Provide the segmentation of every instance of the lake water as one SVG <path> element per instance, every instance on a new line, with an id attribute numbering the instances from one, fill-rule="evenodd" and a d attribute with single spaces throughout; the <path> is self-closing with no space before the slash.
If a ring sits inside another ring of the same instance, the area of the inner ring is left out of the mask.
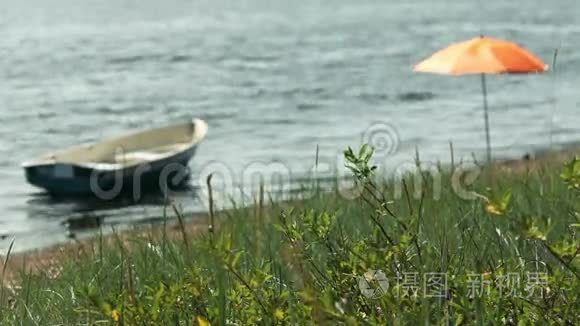
<path id="1" fill-rule="evenodd" d="M 447 44 L 483 34 L 518 41 L 551 64 L 555 47 L 559 49 L 557 69 L 549 75 L 523 76 L 495 76 L 488 79 L 492 140 L 495 157 L 516 158 L 527 152 L 580 141 L 580 49 L 580 3 L 576 0 L 539 1 L 470 0 L 348 1 L 286 1 L 86 0 L 2 0 L 0 15 L 0 238 L 0 252 L 5 251 L 13 237 L 18 252 L 67 240 L 66 220 L 90 217 L 101 219 L 105 226 L 145 223 L 162 217 L 162 200 L 155 199 L 140 205 L 98 205 L 82 202 L 53 199 L 26 183 L 19 163 L 45 152 L 81 142 L 93 141 L 131 130 L 149 128 L 196 117 L 206 119 L 211 130 L 192 163 L 192 188 L 203 186 L 200 178 L 214 170 L 229 178 L 232 192 L 249 182 L 244 171 L 260 169 L 256 162 L 283 164 L 295 179 L 305 175 L 313 166 L 318 145 L 320 164 L 329 175 L 332 165 L 341 166 L 340 153 L 348 145 L 358 146 L 364 137 L 381 136 L 380 145 L 388 146 L 383 164 L 392 167 L 409 162 L 417 147 L 425 161 L 449 160 L 449 141 L 453 142 L 457 157 L 484 156 L 485 148 L 481 103 L 481 86 L 478 77 L 458 78 L 413 74 L 412 65 Z M 186 211 L 203 211 L 205 207 L 192 191 L 178 195 Z"/>

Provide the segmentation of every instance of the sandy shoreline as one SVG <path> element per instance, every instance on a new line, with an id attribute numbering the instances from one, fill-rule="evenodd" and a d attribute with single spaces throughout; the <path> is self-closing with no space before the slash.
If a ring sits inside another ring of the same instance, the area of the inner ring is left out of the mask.
<path id="1" fill-rule="evenodd" d="M 6 256 L 0 255 L 1 264 L 0 273 L 5 269 L 4 283 L 7 284 L 22 270 L 34 272 L 41 270 L 45 272 L 50 276 L 55 276 L 58 272 L 59 262 L 63 259 L 77 257 L 95 253 L 98 249 L 99 245 L 117 245 L 121 242 L 125 248 L 130 248 L 133 239 L 139 238 L 148 239 L 161 239 L 164 235 L 164 228 L 162 224 L 159 225 L 139 226 L 129 229 L 107 233 L 100 236 L 98 234 L 84 239 L 74 239 L 62 244 L 50 247 L 37 249 L 21 253 L 11 254 L 5 266 Z M 207 232 L 208 228 L 208 213 L 196 213 L 184 216 L 183 228 L 188 237 L 198 235 L 202 232 Z M 180 224 L 177 219 L 170 219 L 165 227 L 165 236 L 172 238 L 183 237 L 183 232 Z M 217 220 L 221 220 L 224 212 L 220 212 L 217 217 Z"/>
<path id="2" fill-rule="evenodd" d="M 0 278 L 2 270 L 6 271 L 3 278 L 6 285 L 22 270 L 35 272 L 41 270 L 52 276 L 58 275 L 59 262 L 63 259 L 95 253 L 101 241 L 107 244 L 122 244 L 127 247 L 131 246 L 131 239 L 140 238 L 160 238 L 164 234 L 162 225 L 150 225 L 146 227 L 142 226 L 105 235 L 80 240 L 74 239 L 66 243 L 52 247 L 38 249 L 26 252 L 11 255 L 5 267 L 6 256 L 0 255 L 0 261 L 2 265 L 0 269 Z M 580 153 L 580 146 L 574 146 L 565 150 L 552 152 L 546 151 L 527 156 L 520 159 L 492 163 L 493 168 L 509 173 L 528 173 L 535 170 L 548 163 L 553 164 L 560 164 Z M 194 237 L 208 231 L 209 219 L 208 213 L 187 214 L 184 218 L 183 231 L 178 219 L 171 220 L 167 223 L 165 235 L 169 238 L 182 238 L 184 229 L 188 237 Z M 227 214 L 228 210 L 216 212 L 216 227 L 222 221 Z"/>

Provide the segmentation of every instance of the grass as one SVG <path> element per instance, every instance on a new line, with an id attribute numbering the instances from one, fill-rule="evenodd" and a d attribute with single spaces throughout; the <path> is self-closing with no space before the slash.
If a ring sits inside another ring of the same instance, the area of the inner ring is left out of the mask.
<path id="1" fill-rule="evenodd" d="M 225 212 L 217 228 L 195 233 L 186 233 L 178 211 L 180 237 L 139 234 L 126 241 L 95 241 L 89 254 L 67 259 L 56 277 L 45 272 L 21 273 L 17 287 L 3 288 L 0 305 L 0 323 L 5 324 L 42 325 L 102 324 L 157 325 L 345 324 L 349 325 L 384 324 L 493 324 L 523 325 L 542 324 L 575 325 L 580 319 L 579 242 L 577 234 L 579 222 L 579 191 L 580 160 L 565 166 L 548 164 L 528 173 L 504 173 L 488 167 L 469 188 L 472 200 L 461 199 L 453 185 L 453 171 L 441 170 L 440 192 L 436 196 L 437 181 L 427 173 L 402 178 L 400 196 L 394 197 L 395 184 L 378 182 L 370 162 L 372 150 L 365 146 L 358 153 L 347 151 L 346 157 L 362 191 L 358 199 L 346 200 L 339 190 L 320 193 L 292 204 L 272 202 L 265 206 L 261 197 L 254 208 L 241 207 Z"/>

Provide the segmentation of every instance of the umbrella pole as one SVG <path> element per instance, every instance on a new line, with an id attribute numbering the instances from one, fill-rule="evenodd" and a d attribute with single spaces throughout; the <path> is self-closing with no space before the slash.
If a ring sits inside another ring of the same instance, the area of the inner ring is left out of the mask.
<path id="1" fill-rule="evenodd" d="M 492 158 L 491 149 L 490 138 L 489 123 L 488 110 L 487 93 L 486 76 L 482 72 L 481 77 L 481 81 L 483 97 L 484 114 L 485 128 L 486 144 L 487 162 L 490 163 Z"/>

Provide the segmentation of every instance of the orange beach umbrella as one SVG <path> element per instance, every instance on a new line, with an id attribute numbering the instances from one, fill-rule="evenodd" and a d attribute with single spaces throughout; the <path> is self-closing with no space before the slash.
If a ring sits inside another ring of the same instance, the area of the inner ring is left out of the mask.
<path id="1" fill-rule="evenodd" d="M 481 75 L 484 106 L 484 114 L 487 151 L 487 160 L 491 161 L 491 152 L 487 100 L 486 74 L 519 73 L 542 73 L 548 69 L 547 65 L 540 59 L 525 49 L 512 42 L 482 36 L 474 39 L 454 44 L 438 52 L 415 66 L 414 71 L 418 72 L 451 75 L 460 75 L 477 74 Z"/>

